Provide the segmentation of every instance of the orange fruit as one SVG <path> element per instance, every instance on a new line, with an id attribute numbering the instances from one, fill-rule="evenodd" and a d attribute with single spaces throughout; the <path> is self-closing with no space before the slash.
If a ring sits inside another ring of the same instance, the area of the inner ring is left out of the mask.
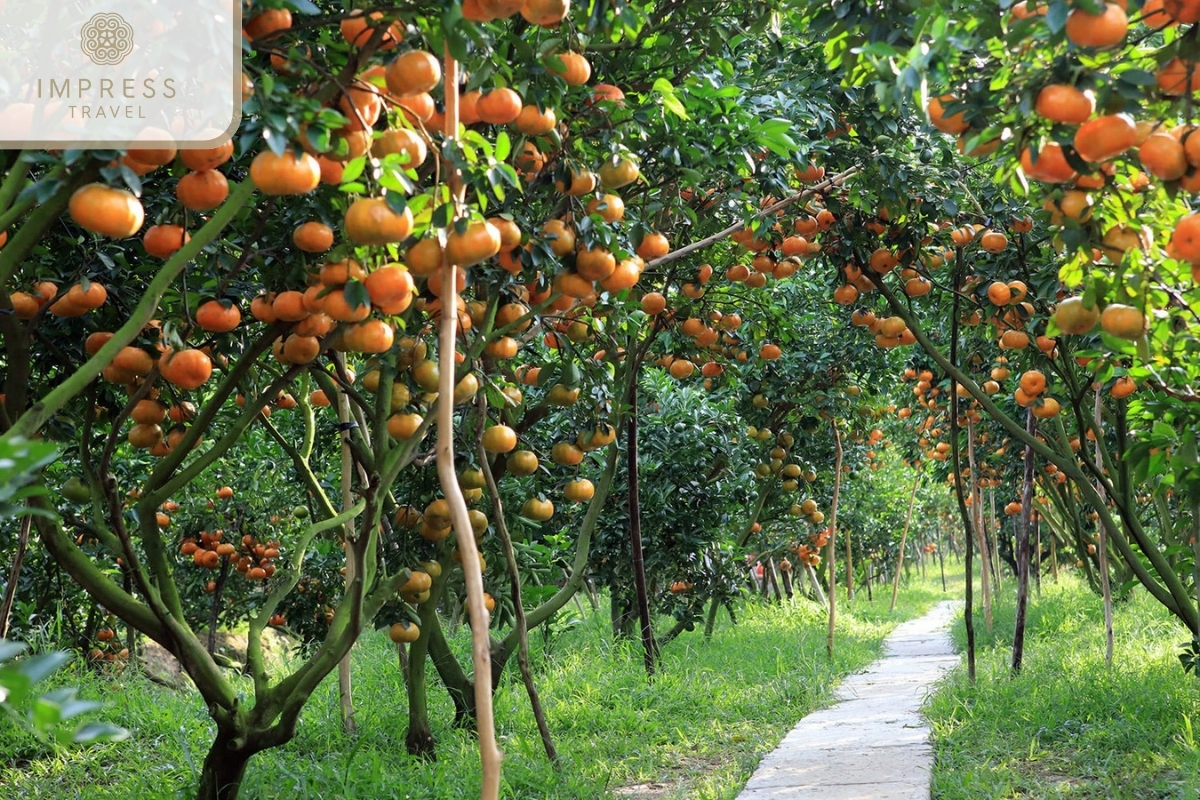
<path id="1" fill-rule="evenodd" d="M 1081 125 L 1074 135 L 1074 146 L 1080 157 L 1089 162 L 1101 162 L 1116 157 L 1135 145 L 1137 137 L 1137 128 L 1131 116 L 1122 113 L 1100 116 Z"/>
<path id="2" fill-rule="evenodd" d="M 227 180 L 222 173 L 215 170 L 191 171 L 180 178 L 176 186 L 176 197 L 184 207 L 191 210 L 204 211 L 216 208 L 228 197 L 229 191 Z"/>
<path id="3" fill-rule="evenodd" d="M 575 52 L 567 51 L 548 56 L 545 62 L 546 70 L 560 77 L 570 86 L 580 86 L 587 83 L 591 76 L 591 66 L 585 56 Z"/>
<path id="4" fill-rule="evenodd" d="M 1079 47 L 1104 48 L 1116 45 L 1123 41 L 1128 31 L 1128 18 L 1124 9 L 1116 3 L 1109 2 L 1102 13 L 1094 14 L 1082 8 L 1075 8 L 1069 13 L 1065 27 L 1067 39 Z"/>
<path id="5" fill-rule="evenodd" d="M 1035 112 L 1046 119 L 1067 124 L 1080 124 L 1090 119 L 1095 107 L 1095 98 L 1091 90 L 1082 91 L 1076 87 L 1068 84 L 1049 84 L 1036 95 Z"/>
<path id="6" fill-rule="evenodd" d="M 1030 179 L 1050 183 L 1064 183 L 1070 181 L 1077 175 L 1076 171 L 1067 161 L 1060 145 L 1055 142 L 1047 142 L 1039 150 L 1035 160 L 1030 148 L 1025 148 L 1020 155 L 1020 164 L 1022 169 Z"/>
<path id="7" fill-rule="evenodd" d="M 1127 339 L 1136 339 L 1143 333 L 1146 327 L 1146 320 L 1142 311 L 1132 306 L 1114 303 L 1107 306 L 1100 315 L 1100 324 L 1102 329 L 1111 335 Z"/>
<path id="8" fill-rule="evenodd" d="M 1164 0 L 1160 4 L 1163 10 L 1174 22 L 1188 24 L 1200 21 L 1200 0 Z M 1143 13 L 1148 13 L 1153 10 L 1143 7 Z"/>
<path id="9" fill-rule="evenodd" d="M 1195 264 L 1200 263 L 1200 214 L 1193 213 L 1185 217 L 1176 225 L 1170 241 L 1170 247 L 1176 258 Z"/>
<path id="10" fill-rule="evenodd" d="M 212 363 L 210 357 L 199 349 L 186 349 L 178 351 L 167 349 L 162 355 L 159 361 L 160 372 L 165 380 L 185 390 L 195 389 L 202 385 L 212 376 Z"/>
<path id="11" fill-rule="evenodd" d="M 68 206 L 68 211 L 72 219 L 83 228 L 109 238 L 128 238 L 139 230 L 144 220 L 144 211 L 141 202 L 131 193 L 125 190 L 113 188 L 100 183 L 91 183 L 79 188 L 72 194 Z"/>
<path id="12" fill-rule="evenodd" d="M 1184 145 L 1173 136 L 1163 133 L 1155 133 L 1146 138 L 1138 150 L 1139 159 L 1147 172 L 1165 181 L 1177 180 L 1185 174 L 1189 166 Z"/>
<path id="13" fill-rule="evenodd" d="M 392 94 L 401 96 L 429 92 L 441 82 L 442 74 L 440 61 L 430 52 L 419 50 L 412 50 L 402 54 L 386 66 L 385 79 L 388 91 Z"/>
<path id="14" fill-rule="evenodd" d="M 964 112 L 957 112 L 949 116 L 946 115 L 945 107 L 957 102 L 957 98 L 950 94 L 946 94 L 939 97 L 933 97 L 928 101 L 927 108 L 931 124 L 940 131 L 956 136 L 965 133 L 971 125 L 966 121 Z"/>

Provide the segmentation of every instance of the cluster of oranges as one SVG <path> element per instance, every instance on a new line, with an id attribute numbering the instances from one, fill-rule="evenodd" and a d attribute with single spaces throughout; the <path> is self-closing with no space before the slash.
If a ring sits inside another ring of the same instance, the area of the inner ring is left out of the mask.
<path id="1" fill-rule="evenodd" d="M 122 662 L 128 659 L 130 652 L 118 638 L 113 628 L 106 625 L 96 631 L 96 645 L 88 652 L 88 658 L 94 662 Z"/>
<path id="2" fill-rule="evenodd" d="M 52 315 L 60 317 L 78 317 L 103 306 L 107 299 L 108 294 L 106 288 L 97 281 L 83 281 L 71 285 L 64 290 L 52 281 L 39 281 L 30 293 L 18 290 L 8 295 L 14 313 L 18 319 L 27 320 L 32 319 L 44 308 Z"/>
<path id="3" fill-rule="evenodd" d="M 184 556 L 191 556 L 195 565 L 207 569 L 218 569 L 224 560 L 233 564 L 236 570 L 249 580 L 256 581 L 266 580 L 274 575 L 276 568 L 273 562 L 280 556 L 279 541 L 275 539 L 260 543 L 252 534 L 244 534 L 240 541 L 240 547 L 232 542 L 223 541 L 225 531 L 218 529 L 211 532 L 202 530 L 198 538 L 186 537 L 181 544 L 180 553 Z M 216 583 L 210 581 L 205 590 L 211 592 L 216 590 Z"/>

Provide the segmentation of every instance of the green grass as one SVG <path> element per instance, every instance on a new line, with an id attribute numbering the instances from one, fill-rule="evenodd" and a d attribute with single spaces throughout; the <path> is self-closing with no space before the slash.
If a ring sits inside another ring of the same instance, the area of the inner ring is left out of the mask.
<path id="1" fill-rule="evenodd" d="M 538 684 L 563 765 L 553 769 L 545 758 L 514 661 L 496 695 L 497 728 L 504 757 L 503 798 L 605 798 L 615 788 L 652 781 L 673 786 L 667 797 L 707 799 L 734 798 L 757 764 L 801 717 L 828 701 L 836 680 L 876 659 L 884 637 L 896 623 L 924 612 L 944 595 L 934 581 L 906 589 L 895 615 L 887 613 L 887 592 L 876 593 L 874 602 L 839 603 L 839 631 L 835 660 L 826 659 L 824 610 L 807 602 L 781 607 L 752 604 L 739 609 L 739 624 L 731 627 L 724 613 L 712 641 L 706 644 L 699 631 L 683 635 L 666 648 L 660 675 L 648 683 L 637 644 L 611 641 L 604 614 L 592 615 L 558 631 L 547 645 L 538 632 L 531 639 Z M 457 798 L 478 794 L 478 753 L 472 737 L 451 729 L 452 708 L 441 686 L 430 687 L 438 759 L 434 764 L 410 758 L 403 749 L 407 718 L 403 684 L 393 649 L 383 633 L 366 634 L 353 654 L 359 734 L 352 738 L 341 734 L 335 681 L 327 680 L 311 700 L 292 743 L 251 759 L 244 798 Z M 0 727 L 0 796 L 30 798 L 149 798 L 189 796 L 213 729 L 195 693 L 173 692 L 132 673 L 101 678 L 79 667 L 58 677 L 63 684 L 81 686 L 83 696 L 108 700 L 105 718 L 132 729 L 131 741 L 56 754 L 37 750 L 8 730 Z M 453 641 L 459 649 L 468 646 L 462 631 Z"/>
<path id="2" fill-rule="evenodd" d="M 1014 678 L 1009 669 L 1014 608 L 1010 584 L 995 611 L 995 627 L 989 636 L 979 613 L 976 617 L 979 680 L 973 687 L 967 680 L 965 664 L 956 669 L 926 709 L 934 730 L 936 757 L 932 795 L 940 800 L 1003 798 L 1197 798 L 1200 787 L 1200 680 L 1183 672 L 1177 659 L 1178 645 L 1188 638 L 1185 629 L 1142 592 L 1115 607 L 1115 644 L 1112 670 L 1105 667 L 1102 600 L 1074 579 L 1065 578 L 1057 585 L 1044 582 L 1041 597 L 1031 596 L 1023 672 Z M 953 630 L 958 647 L 965 650 L 965 631 L 960 619 Z"/>

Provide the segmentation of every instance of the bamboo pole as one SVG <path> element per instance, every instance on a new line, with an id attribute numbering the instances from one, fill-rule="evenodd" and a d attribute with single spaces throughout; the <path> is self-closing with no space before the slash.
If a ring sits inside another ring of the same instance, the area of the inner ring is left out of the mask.
<path id="1" fill-rule="evenodd" d="M 477 734 L 479 742 L 482 775 L 481 800 L 498 800 L 502 757 L 496 742 L 492 697 L 491 658 L 488 611 L 485 607 L 481 566 L 467 507 L 457 477 L 454 458 L 454 422 L 453 397 L 456 375 L 455 341 L 458 322 L 458 295 L 453 264 L 444 255 L 441 270 L 443 292 L 439 340 L 439 383 L 438 387 L 436 461 L 442 492 L 449 505 L 452 524 L 461 556 L 471 623 Z M 451 147 L 456 142 L 459 120 L 459 67 L 447 44 L 444 55 L 445 117 L 445 147 Z M 466 193 L 462 180 L 449 158 L 443 156 L 443 167 L 455 204 L 461 203 Z"/>

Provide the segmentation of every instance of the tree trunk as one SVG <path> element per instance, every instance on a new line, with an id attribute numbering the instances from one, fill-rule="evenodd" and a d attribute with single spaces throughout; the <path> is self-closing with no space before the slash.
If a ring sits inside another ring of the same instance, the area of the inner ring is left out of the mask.
<path id="1" fill-rule="evenodd" d="M 28 545 L 32 523 L 32 515 L 26 515 L 21 519 L 16 550 L 14 554 L 8 581 L 2 603 L 0 603 L 0 639 L 8 638 L 11 621 L 11 614 L 23 561 Z"/>
<path id="2" fill-rule="evenodd" d="M 844 543 L 846 579 L 847 601 L 852 602 L 854 598 L 854 566 L 852 546 L 852 535 L 850 529 L 845 534 Z"/>
<path id="3" fill-rule="evenodd" d="M 429 721 L 427 699 L 427 687 L 425 677 L 425 663 L 428 652 L 430 632 L 426 632 L 410 645 L 408 656 L 407 691 L 409 711 L 409 725 L 405 740 L 407 752 L 411 755 L 430 760 L 436 760 L 435 742 Z"/>
<path id="4" fill-rule="evenodd" d="M 971 523 L 963 494 L 964 477 L 961 466 L 959 408 L 960 404 L 957 391 L 957 382 L 952 379 L 949 386 L 950 420 L 950 431 L 955 494 L 966 541 L 965 552 L 965 595 L 964 622 L 967 644 L 967 658 L 969 681 L 974 684 L 976 676 L 976 660 L 973 609 L 973 579 L 972 548 L 970 542 Z M 959 325 L 960 321 L 959 310 L 960 296 L 955 292 L 953 299 L 951 322 L 950 361 L 953 367 L 958 368 Z M 953 285 L 960 285 L 963 268 L 963 255 L 961 246 L 956 251 Z"/>
<path id="5" fill-rule="evenodd" d="M 1017 564 L 1017 602 L 1015 616 L 1011 668 L 1014 673 L 1019 673 L 1022 666 L 1029 584 L 1030 558 L 1030 529 L 1032 510 L 1034 471 L 1034 450 L 1027 444 L 1024 455 L 1024 477 L 1022 489 L 1022 508 L 1019 523 L 1015 556 Z M 1026 430 L 1031 436 L 1035 435 L 1036 423 L 1031 408 L 1027 410 Z"/>
<path id="6" fill-rule="evenodd" d="M 1111 669 L 1114 643 L 1112 596 L 1107 551 L 1108 544 L 1107 527 L 1102 517 L 1097 523 L 1097 533 L 1098 567 L 1105 623 L 1105 665 Z M 1100 444 L 1102 403 L 1101 391 L 1098 387 L 1095 392 L 1094 417 L 1096 434 L 1095 453 L 1094 457 L 1097 465 L 1102 465 Z M 1105 497 L 1104 483 L 1097 478 L 1096 489 L 1101 498 Z"/>
<path id="7" fill-rule="evenodd" d="M 970 471 L 970 482 L 972 501 L 972 520 L 980 556 L 981 578 L 985 623 L 988 631 L 991 631 L 993 622 L 992 613 L 990 573 L 991 569 L 991 559 L 983 523 L 982 496 L 979 487 L 974 443 L 975 439 L 973 423 L 968 418 L 968 460 Z"/>
<path id="8" fill-rule="evenodd" d="M 340 390 L 337 395 L 338 414 L 342 432 L 341 461 L 341 479 L 342 511 L 349 509 L 354 505 L 352 490 L 353 464 L 350 439 L 351 433 L 348 424 L 350 420 L 350 399 Z M 347 654 L 337 665 L 340 714 L 344 733 L 350 735 L 356 734 L 356 726 L 352 679 L 351 654 Z M 352 517 L 346 522 L 343 532 L 344 539 L 347 544 L 344 581 L 348 592 L 356 578 L 356 560 L 351 554 L 350 543 L 355 534 L 355 521 Z M 343 366 L 339 360 L 339 369 Z"/>
<path id="9" fill-rule="evenodd" d="M 868 595 L 868 603 L 873 602 L 872 590 L 873 574 L 873 563 L 872 559 L 868 558 L 865 563 L 865 571 L 866 575 L 865 579 Z"/>
<path id="10" fill-rule="evenodd" d="M 243 749 L 238 751 L 231 746 L 238 737 L 237 732 L 219 727 L 218 732 L 205 758 L 202 768 L 197 794 L 198 800 L 236 800 L 240 793 L 241 786 L 249 759 L 254 754 Z"/>
<path id="11" fill-rule="evenodd" d="M 997 519 L 995 504 L 995 488 L 989 488 L 989 509 L 990 509 L 988 526 L 990 538 L 989 542 L 992 559 L 992 571 L 994 583 L 993 589 L 995 595 L 999 595 L 1002 588 L 1002 581 L 1000 565 L 999 542 L 999 536 L 1000 526 Z"/>
<path id="12" fill-rule="evenodd" d="M 889 612 L 894 612 L 897 601 L 900 578 L 900 571 L 904 562 L 905 546 L 915 504 L 915 496 L 920 477 L 919 472 L 914 478 L 910 496 L 910 501 L 902 534 L 894 580 Z"/>
<path id="13" fill-rule="evenodd" d="M 822 605 L 828 607 L 828 602 L 823 590 L 819 578 L 810 563 L 804 562 L 804 569 L 813 590 L 814 599 Z"/>
<path id="14" fill-rule="evenodd" d="M 773 557 L 769 557 L 764 567 L 764 574 L 766 582 L 769 586 L 776 602 L 782 602 L 782 596 L 779 584 L 775 563 Z"/>
<path id="15" fill-rule="evenodd" d="M 648 676 L 654 676 L 658 658 L 658 647 L 654 636 L 649 606 L 640 520 L 640 504 L 639 489 L 637 384 L 636 377 L 632 380 L 629 392 L 630 413 L 627 431 L 627 460 L 629 519 L 630 539 L 636 596 L 644 654 L 645 669 Z"/>
<path id="16" fill-rule="evenodd" d="M 710 607 L 706 619 L 704 634 L 705 641 L 710 640 L 715 627 L 716 618 L 721 604 L 719 600 L 715 597 L 710 600 Z"/>
<path id="17" fill-rule="evenodd" d="M 843 452 L 841 438 L 836 419 L 832 419 L 831 424 L 835 445 L 834 484 L 830 510 L 829 539 L 827 550 L 829 575 L 828 609 L 827 654 L 829 658 L 833 658 L 836 620 L 836 588 L 835 547 L 837 514 L 841 483 Z"/>
<path id="18" fill-rule="evenodd" d="M 1031 515 L 1034 534 L 1034 553 L 1036 553 L 1036 559 L 1031 566 L 1034 568 L 1033 574 L 1035 581 L 1036 592 L 1040 598 L 1041 582 L 1042 546 L 1040 532 L 1040 526 L 1041 516 L 1040 512 L 1036 512 Z"/>

